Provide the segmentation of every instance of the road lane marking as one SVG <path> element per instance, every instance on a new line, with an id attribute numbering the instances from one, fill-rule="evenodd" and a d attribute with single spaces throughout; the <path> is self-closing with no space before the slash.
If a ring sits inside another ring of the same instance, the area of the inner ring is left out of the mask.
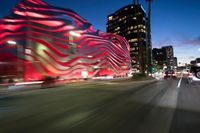
<path id="1" fill-rule="evenodd" d="M 180 80 L 179 81 L 177 88 L 178 87 L 179 89 L 182 81 L 183 75 L 183 71 L 182 71 Z"/>

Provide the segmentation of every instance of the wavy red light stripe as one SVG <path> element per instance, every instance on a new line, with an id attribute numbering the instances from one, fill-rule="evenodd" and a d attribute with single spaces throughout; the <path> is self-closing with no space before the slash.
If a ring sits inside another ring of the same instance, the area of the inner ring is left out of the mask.
<path id="1" fill-rule="evenodd" d="M 91 24 L 72 10 L 52 6 L 40 0 L 21 0 L 15 8 L 14 7 L 13 15 L 7 17 L 0 20 L 0 62 L 3 61 L 1 57 L 8 51 L 13 58 L 18 58 L 18 67 L 23 67 L 23 77 L 26 81 L 33 80 L 39 80 L 48 75 L 54 77 L 59 76 L 66 79 L 79 78 L 84 78 L 82 74 L 83 71 L 87 71 L 89 78 L 102 75 L 113 76 L 115 75 L 126 76 L 130 69 L 130 56 L 129 52 L 130 50 L 128 42 L 123 38 L 119 36 L 94 30 Z M 16 47 L 10 46 L 13 44 L 8 44 L 9 40 L 16 42 Z M 77 33 L 70 36 L 70 31 Z M 7 61 L 12 63 L 13 60 L 9 58 Z M 19 74 L 17 71 L 15 75 Z M 74 35 L 80 35 L 80 37 Z"/>

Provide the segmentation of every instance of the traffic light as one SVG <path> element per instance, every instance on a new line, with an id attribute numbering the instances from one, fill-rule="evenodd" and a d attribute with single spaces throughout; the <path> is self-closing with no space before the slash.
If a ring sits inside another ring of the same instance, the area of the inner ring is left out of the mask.
<path id="1" fill-rule="evenodd" d="M 149 69 L 150 74 L 151 73 L 155 73 L 157 71 L 155 66 L 151 66 Z"/>

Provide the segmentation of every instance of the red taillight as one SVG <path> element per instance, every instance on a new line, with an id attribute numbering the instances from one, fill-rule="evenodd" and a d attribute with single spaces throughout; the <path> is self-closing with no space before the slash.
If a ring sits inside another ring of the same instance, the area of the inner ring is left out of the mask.
<path id="1" fill-rule="evenodd" d="M 188 76 L 192 76 L 192 73 L 190 72 L 189 71 Z"/>

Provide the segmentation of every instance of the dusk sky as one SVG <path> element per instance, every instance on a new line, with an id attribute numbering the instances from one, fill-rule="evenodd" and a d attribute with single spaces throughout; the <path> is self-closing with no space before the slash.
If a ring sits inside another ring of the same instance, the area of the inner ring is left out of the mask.
<path id="1" fill-rule="evenodd" d="M 200 30 L 199 26 L 200 22 L 200 16 L 199 18 L 200 12 L 199 8 L 200 6 L 200 0 L 154 0 L 152 4 L 152 19 L 151 17 L 152 40 L 153 48 L 168 45 L 173 45 L 176 57 L 178 57 L 178 62 L 187 62 L 200 56 Z M 43 0 L 46 2 L 53 5 L 66 8 L 69 8 L 73 10 L 89 21 L 91 23 L 92 23 L 95 29 L 99 29 L 103 31 L 107 31 L 106 30 L 107 15 L 111 14 L 120 8 L 129 4 L 132 3 L 132 0 Z M 9 15 L 9 14 L 14 6 L 19 0 L 1 0 L 0 9 L 0 18 Z M 145 10 L 147 6 L 145 0 L 140 0 Z"/>

